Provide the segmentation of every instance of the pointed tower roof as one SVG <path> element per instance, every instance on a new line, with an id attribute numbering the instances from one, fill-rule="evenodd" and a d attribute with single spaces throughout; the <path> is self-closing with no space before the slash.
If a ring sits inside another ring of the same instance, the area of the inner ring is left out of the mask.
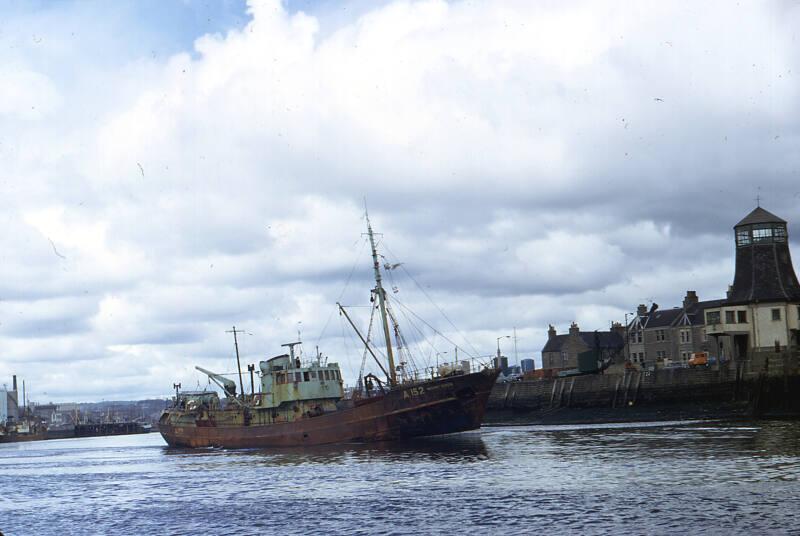
<path id="1" fill-rule="evenodd" d="M 771 213 L 759 206 L 738 223 L 734 227 L 739 227 L 745 225 L 768 223 L 781 223 L 786 224 L 786 221 Z"/>
<path id="2" fill-rule="evenodd" d="M 785 221 L 760 207 L 759 206 L 735 226 L 736 242 L 736 256 L 734 281 L 729 291 L 727 303 L 731 304 L 761 302 L 800 301 L 800 285 L 793 267 L 789 248 Z"/>

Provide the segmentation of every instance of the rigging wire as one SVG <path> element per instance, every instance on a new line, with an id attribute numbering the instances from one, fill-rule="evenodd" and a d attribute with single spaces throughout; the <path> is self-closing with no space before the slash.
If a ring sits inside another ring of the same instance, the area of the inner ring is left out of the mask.
<path id="1" fill-rule="evenodd" d="M 340 323 L 342 331 L 342 343 L 344 347 L 345 355 L 346 356 L 350 354 L 349 349 L 348 340 L 348 336 L 346 332 L 350 331 L 345 328 L 345 320 L 340 316 Z M 352 337 L 352 334 L 349 335 Z"/>
<path id="2" fill-rule="evenodd" d="M 475 358 L 479 356 L 474 356 L 467 351 L 445 335 L 439 331 L 434 327 L 418 315 L 411 310 L 399 300 L 395 298 L 394 301 L 433 331 L 434 333 L 443 338 L 455 347 L 459 349 L 466 354 L 471 358 Z"/>
<path id="3" fill-rule="evenodd" d="M 480 353 L 471 343 L 467 338 L 450 319 L 446 314 L 433 300 L 418 281 L 413 277 L 405 267 L 403 263 L 399 263 L 398 265 L 403 271 L 414 283 L 430 302 L 453 328 L 464 340 L 472 349 L 475 353 L 475 355 L 479 355 Z M 383 244 L 383 246 L 396 260 L 400 260 L 387 245 Z M 467 355 L 473 356 L 467 352 Z"/>
<path id="4" fill-rule="evenodd" d="M 370 343 L 371 337 L 374 319 L 374 314 L 377 307 L 372 307 L 371 312 L 368 328 L 366 339 L 367 343 Z M 367 358 L 368 352 L 368 348 L 365 346 L 359 371 L 359 375 L 358 378 L 360 382 L 362 380 Z"/>
<path id="5" fill-rule="evenodd" d="M 425 357 L 422 345 L 423 342 L 427 342 L 427 338 L 424 333 L 410 317 L 406 313 L 401 307 L 398 310 L 405 320 L 405 324 L 410 325 L 412 329 L 416 332 L 415 336 L 412 341 L 416 347 L 417 354 L 421 357 Z M 429 362 L 426 361 L 425 368 L 429 367 Z"/>
<path id="6" fill-rule="evenodd" d="M 396 342 L 398 349 L 398 353 L 402 363 L 405 356 L 405 363 L 411 365 L 412 369 L 416 370 L 417 368 L 413 357 L 408 347 L 408 343 L 401 329 L 389 302 L 387 302 L 387 312 L 391 319 L 395 334 Z M 406 375 L 406 369 L 404 364 L 403 374 Z"/>
<path id="7" fill-rule="evenodd" d="M 353 275 L 360 260 L 367 241 L 366 239 L 362 239 L 362 244 L 351 269 L 344 286 L 336 302 L 340 302 L 349 285 Z M 331 309 L 331 312 L 316 342 L 316 346 L 318 346 L 326 331 L 336 309 Z"/>

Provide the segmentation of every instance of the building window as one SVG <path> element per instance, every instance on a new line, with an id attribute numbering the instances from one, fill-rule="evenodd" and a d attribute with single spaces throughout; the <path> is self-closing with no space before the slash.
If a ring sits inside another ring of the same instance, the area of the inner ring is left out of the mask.
<path id="1" fill-rule="evenodd" d="M 747 311 L 737 311 L 737 322 L 740 323 L 747 323 Z"/>
<path id="2" fill-rule="evenodd" d="M 781 320 L 781 310 L 777 308 L 775 308 L 771 310 L 772 321 L 777 321 Z"/>
<path id="3" fill-rule="evenodd" d="M 775 242 L 786 242 L 787 237 L 786 228 L 782 226 L 777 226 L 773 228 L 773 233 Z"/>
<path id="4" fill-rule="evenodd" d="M 735 317 L 735 311 L 725 311 L 725 323 L 730 324 L 734 323 L 736 322 Z"/>
<path id="5" fill-rule="evenodd" d="M 748 245 L 751 243 L 749 230 L 738 230 L 736 236 L 737 246 L 743 246 Z"/>
<path id="6" fill-rule="evenodd" d="M 657 330 L 655 331 L 656 341 L 665 341 L 666 339 L 664 330 Z"/>
<path id="7" fill-rule="evenodd" d="M 657 360 L 664 360 L 667 356 L 666 351 L 660 350 L 656 352 L 657 354 Z"/>
<path id="8" fill-rule="evenodd" d="M 798 318 L 799 321 L 800 319 L 800 304 L 797 308 Z"/>
<path id="9" fill-rule="evenodd" d="M 689 358 L 689 352 L 682 352 L 681 355 L 681 360 L 685 362 L 687 362 Z"/>
<path id="10" fill-rule="evenodd" d="M 721 316 L 719 311 L 711 311 L 706 313 L 706 323 L 710 325 L 717 324 L 719 324 Z"/>
<path id="11" fill-rule="evenodd" d="M 704 328 L 701 332 L 701 341 L 703 342 L 707 342 L 708 338 L 707 339 L 707 334 L 705 329 Z"/>
<path id="12" fill-rule="evenodd" d="M 687 329 L 684 329 L 680 331 L 680 342 L 683 343 L 690 343 L 691 341 L 691 331 Z"/>
<path id="13" fill-rule="evenodd" d="M 630 342 L 631 344 L 642 343 L 642 332 L 641 327 L 630 332 Z"/>

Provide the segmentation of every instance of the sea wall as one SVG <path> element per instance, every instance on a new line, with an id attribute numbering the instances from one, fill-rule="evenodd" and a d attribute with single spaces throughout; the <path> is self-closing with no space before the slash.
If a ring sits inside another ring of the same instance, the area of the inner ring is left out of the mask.
<path id="1" fill-rule="evenodd" d="M 753 370 L 752 363 L 743 362 L 714 369 L 687 369 L 683 368 L 642 371 L 633 370 L 618 374 L 600 374 L 499 384 L 493 389 L 488 406 L 490 412 L 507 412 L 524 413 L 529 421 L 546 423 L 616 421 L 648 419 L 669 419 L 771 415 L 800 415 L 800 375 L 793 369 L 773 367 L 771 373 Z"/>

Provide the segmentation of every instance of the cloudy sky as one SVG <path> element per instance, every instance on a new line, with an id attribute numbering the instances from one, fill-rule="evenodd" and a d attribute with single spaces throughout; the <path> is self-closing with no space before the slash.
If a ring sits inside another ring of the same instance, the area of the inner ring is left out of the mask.
<path id="1" fill-rule="evenodd" d="M 516 331 L 518 356 L 539 358 L 549 322 L 562 331 L 574 320 L 585 330 L 604 329 L 641 303 L 677 306 L 688 288 L 706 299 L 721 298 L 733 277 L 733 225 L 762 199 L 762 206 L 788 220 L 794 257 L 800 256 L 800 5 L 796 2 L 698 2 L 360 1 L 127 1 L 4 2 L 0 8 L 0 384 L 24 377 L 35 401 L 135 399 L 169 394 L 175 381 L 189 388 L 205 385 L 194 364 L 225 372 L 236 370 L 230 326 L 246 329 L 240 345 L 245 364 L 277 354 L 300 333 L 309 355 L 317 344 L 354 380 L 362 357 L 334 304 L 368 305 L 370 263 L 363 239 L 365 198 L 387 262 L 405 263 L 390 273 L 400 321 L 407 306 L 444 334 L 406 326 L 422 365 L 454 355 L 452 340 L 473 355 L 493 353 L 498 338 Z M 370 309 L 353 307 L 355 320 L 365 329 Z M 503 338 L 503 352 L 513 356 L 513 342 Z"/>

